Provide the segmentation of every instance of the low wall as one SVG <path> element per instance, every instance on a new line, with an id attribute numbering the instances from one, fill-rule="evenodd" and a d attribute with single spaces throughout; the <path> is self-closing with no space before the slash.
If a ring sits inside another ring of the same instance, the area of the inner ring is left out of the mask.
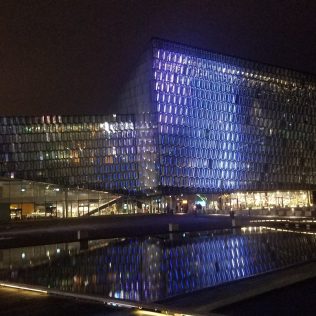
<path id="1" fill-rule="evenodd" d="M 287 217 L 291 216 L 302 217 L 316 217 L 316 209 L 310 208 L 296 208 L 292 209 L 288 208 L 276 209 L 278 208 L 274 208 L 270 209 L 252 209 L 234 210 L 235 214 L 235 215 L 244 216 L 274 216 Z M 207 210 L 206 213 L 211 214 L 228 214 L 231 212 L 227 210 Z"/>

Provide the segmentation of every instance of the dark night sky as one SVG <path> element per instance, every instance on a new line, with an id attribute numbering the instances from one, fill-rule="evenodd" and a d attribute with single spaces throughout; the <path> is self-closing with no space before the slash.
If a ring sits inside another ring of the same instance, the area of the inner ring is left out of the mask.
<path id="1" fill-rule="evenodd" d="M 0 115 L 84 114 L 104 114 L 114 112 L 114 102 L 129 73 L 148 44 L 151 37 L 159 37 L 219 52 L 304 71 L 316 73 L 316 1 L 268 0 L 242 0 L 238 1 L 218 0 L 127 0 L 45 1 L 0 0 Z"/>

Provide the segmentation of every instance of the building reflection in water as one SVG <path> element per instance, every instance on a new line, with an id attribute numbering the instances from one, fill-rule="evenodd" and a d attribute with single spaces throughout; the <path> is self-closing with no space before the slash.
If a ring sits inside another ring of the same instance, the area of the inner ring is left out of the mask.
<path id="1" fill-rule="evenodd" d="M 316 249 L 315 236 L 303 234 L 295 234 L 287 232 L 271 231 L 259 227 L 243 229 L 234 233 L 230 231 L 192 234 L 176 234 L 164 236 L 142 238 L 90 241 L 88 250 L 81 251 L 78 243 L 64 244 L 0 250 L 0 271 L 1 280 L 44 286 L 69 292 L 82 293 L 135 301 L 150 302 L 248 277 L 315 259 Z"/>

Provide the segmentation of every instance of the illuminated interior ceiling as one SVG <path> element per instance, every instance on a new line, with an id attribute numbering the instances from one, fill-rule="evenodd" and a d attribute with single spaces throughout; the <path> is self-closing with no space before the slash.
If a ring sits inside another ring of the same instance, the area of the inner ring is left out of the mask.
<path id="1" fill-rule="evenodd" d="M 108 207 L 114 212 L 115 202 L 121 197 L 108 192 L 80 189 L 69 188 L 57 185 L 47 183 L 14 179 L 0 178 L 1 203 L 9 203 L 12 217 L 40 217 L 45 216 L 68 217 L 74 217 L 97 213 L 98 215 L 105 213 Z"/>
<path id="2" fill-rule="evenodd" d="M 271 192 L 250 192 L 234 193 L 229 195 L 225 202 L 230 204 L 232 207 L 243 208 L 259 208 L 257 209 L 272 207 L 279 207 L 284 208 L 291 207 L 304 207 L 312 205 L 309 191 L 273 191 Z"/>

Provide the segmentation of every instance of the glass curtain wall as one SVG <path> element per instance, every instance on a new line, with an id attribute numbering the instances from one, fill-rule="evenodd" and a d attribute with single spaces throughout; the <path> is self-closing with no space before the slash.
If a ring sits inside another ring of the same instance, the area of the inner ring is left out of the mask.
<path id="1" fill-rule="evenodd" d="M 311 189 L 316 187 L 316 136 L 315 104 L 316 100 L 316 79 L 310 75 L 217 54 L 160 40 L 153 40 L 153 97 L 158 115 L 160 182 L 166 193 L 189 192 L 225 192 L 257 190 Z"/>
<path id="2" fill-rule="evenodd" d="M 261 64 L 156 39 L 152 41 L 151 55 L 145 54 L 120 100 L 121 110 L 128 109 L 132 114 L 122 114 L 87 116 L 0 117 L 0 176 L 46 182 L 67 187 L 109 191 L 130 196 L 157 197 L 161 195 L 223 193 L 239 192 L 316 190 L 316 80 L 314 76 L 272 66 Z M 72 208 L 70 212 L 79 214 L 87 212 L 87 203 L 83 201 L 76 211 Z"/>
<path id="3" fill-rule="evenodd" d="M 109 190 L 118 192 L 124 188 L 138 190 L 142 189 L 139 182 L 138 170 L 136 134 L 134 123 L 134 117 L 130 115 L 115 115 L 108 116 L 70 116 L 16 117 L 0 117 L 1 140 L 0 145 L 0 174 L 5 177 L 44 181 L 61 185 L 101 190 Z"/>
<path id="4" fill-rule="evenodd" d="M 96 191 L 81 189 L 72 189 L 65 187 L 52 184 L 23 180 L 15 180 L 1 178 L 0 181 L 0 203 L 8 205 L 8 209 L 11 219 L 26 219 L 50 217 L 62 218 L 63 217 L 75 217 L 93 215 L 97 215 L 116 214 L 120 212 L 121 208 L 119 203 L 120 199 L 120 195 L 114 195 L 107 192 Z"/>

